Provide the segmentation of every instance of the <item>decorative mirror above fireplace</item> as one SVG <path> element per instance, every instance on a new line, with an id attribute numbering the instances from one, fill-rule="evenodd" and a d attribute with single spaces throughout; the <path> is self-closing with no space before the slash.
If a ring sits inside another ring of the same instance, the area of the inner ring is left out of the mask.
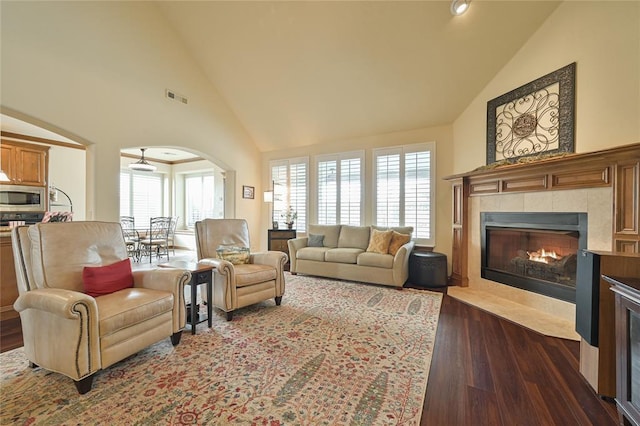
<path id="1" fill-rule="evenodd" d="M 517 213 L 481 212 L 481 277 L 569 302 L 575 303 L 577 256 L 578 250 L 587 248 L 587 213 L 560 213 L 538 212 Z"/>

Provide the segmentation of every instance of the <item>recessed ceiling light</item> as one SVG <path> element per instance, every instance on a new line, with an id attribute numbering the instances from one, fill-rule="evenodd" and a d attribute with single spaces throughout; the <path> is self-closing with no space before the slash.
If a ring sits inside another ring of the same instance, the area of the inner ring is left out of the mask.
<path id="1" fill-rule="evenodd" d="M 463 14 L 468 10 L 471 0 L 452 0 L 451 7 L 451 13 L 455 16 L 459 16 Z"/>

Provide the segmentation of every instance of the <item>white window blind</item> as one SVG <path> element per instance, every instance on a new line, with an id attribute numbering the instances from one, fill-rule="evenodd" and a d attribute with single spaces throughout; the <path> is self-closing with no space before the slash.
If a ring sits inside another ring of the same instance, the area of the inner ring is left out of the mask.
<path id="1" fill-rule="evenodd" d="M 164 194 L 164 178 L 162 174 L 158 173 L 138 172 L 126 170 L 121 172 L 120 177 L 120 216 L 133 216 L 137 227 L 141 227 L 148 226 L 151 217 L 163 216 Z"/>
<path id="2" fill-rule="evenodd" d="M 434 161 L 435 157 L 435 143 L 427 143 L 394 148 L 374 150 L 375 174 L 375 223 L 380 226 L 412 226 L 414 230 L 413 237 L 421 244 L 434 245 L 434 211 L 435 187 L 432 183 L 435 175 Z"/>
<path id="3" fill-rule="evenodd" d="M 317 157 L 317 186 L 318 224 L 331 224 L 360 225 L 362 221 L 362 167 L 364 163 L 364 152 L 359 152 L 344 153 Z"/>
<path id="4" fill-rule="evenodd" d="M 294 226 L 298 231 L 305 232 L 307 225 L 307 202 L 308 180 L 308 158 L 298 158 L 271 162 L 271 179 L 274 185 L 274 191 L 273 212 L 274 220 L 283 225 L 285 221 L 284 216 L 289 207 L 298 214 L 295 221 Z"/>
<path id="5" fill-rule="evenodd" d="M 196 222 L 206 218 L 215 218 L 215 199 L 216 195 L 214 174 L 198 174 L 185 176 L 185 189 L 186 225 L 190 228 L 194 227 Z"/>

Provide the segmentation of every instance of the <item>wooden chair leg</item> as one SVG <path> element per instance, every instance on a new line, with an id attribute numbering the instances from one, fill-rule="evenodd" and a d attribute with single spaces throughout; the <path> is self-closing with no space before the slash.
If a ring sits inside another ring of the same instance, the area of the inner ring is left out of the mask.
<path id="1" fill-rule="evenodd" d="M 76 387 L 79 394 L 84 394 L 90 391 L 92 387 L 92 384 L 95 373 L 78 381 L 74 382 Z"/>
<path id="2" fill-rule="evenodd" d="M 179 343 L 181 339 L 182 331 L 178 331 L 171 336 L 171 341 L 173 346 L 177 346 Z"/>

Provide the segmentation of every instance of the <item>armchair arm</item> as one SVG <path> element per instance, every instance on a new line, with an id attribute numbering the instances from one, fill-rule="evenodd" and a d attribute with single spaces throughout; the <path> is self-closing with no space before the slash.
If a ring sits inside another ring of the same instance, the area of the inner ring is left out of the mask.
<path id="1" fill-rule="evenodd" d="M 410 255 L 415 245 L 415 241 L 409 241 L 399 249 L 394 258 L 393 265 L 393 278 L 395 283 L 399 285 L 403 285 L 408 278 L 409 261 Z"/>
<path id="2" fill-rule="evenodd" d="M 307 247 L 308 243 L 308 237 L 302 237 L 288 240 L 289 253 L 290 263 L 290 271 L 294 273 L 297 272 L 297 251 L 305 247 Z"/>
<path id="3" fill-rule="evenodd" d="M 20 313 L 22 325 L 25 354 L 29 360 L 49 370 L 59 372 L 75 380 L 79 380 L 101 369 L 99 322 L 98 308 L 94 298 L 83 293 L 70 290 L 49 288 L 33 290 L 20 295 L 14 304 L 14 308 Z"/>
<path id="4" fill-rule="evenodd" d="M 134 283 L 134 287 L 152 289 L 172 293 L 174 297 L 174 303 L 173 310 L 176 314 L 173 317 L 173 332 L 175 333 L 185 328 L 186 319 L 186 312 L 184 296 L 184 286 L 191 278 L 191 272 L 182 269 L 164 268 L 148 270 L 133 271 Z"/>
<path id="5" fill-rule="evenodd" d="M 268 251 L 266 252 L 252 253 L 250 256 L 250 263 L 273 266 L 276 270 L 276 296 L 281 297 L 285 291 L 285 284 L 284 273 L 285 265 L 288 259 L 288 255 L 286 253 L 278 251 Z"/>
<path id="6" fill-rule="evenodd" d="M 288 257 L 286 253 L 278 251 L 266 251 L 268 252 L 250 253 L 250 263 L 256 264 L 269 265 L 279 270 L 282 270 L 288 259 Z"/>

